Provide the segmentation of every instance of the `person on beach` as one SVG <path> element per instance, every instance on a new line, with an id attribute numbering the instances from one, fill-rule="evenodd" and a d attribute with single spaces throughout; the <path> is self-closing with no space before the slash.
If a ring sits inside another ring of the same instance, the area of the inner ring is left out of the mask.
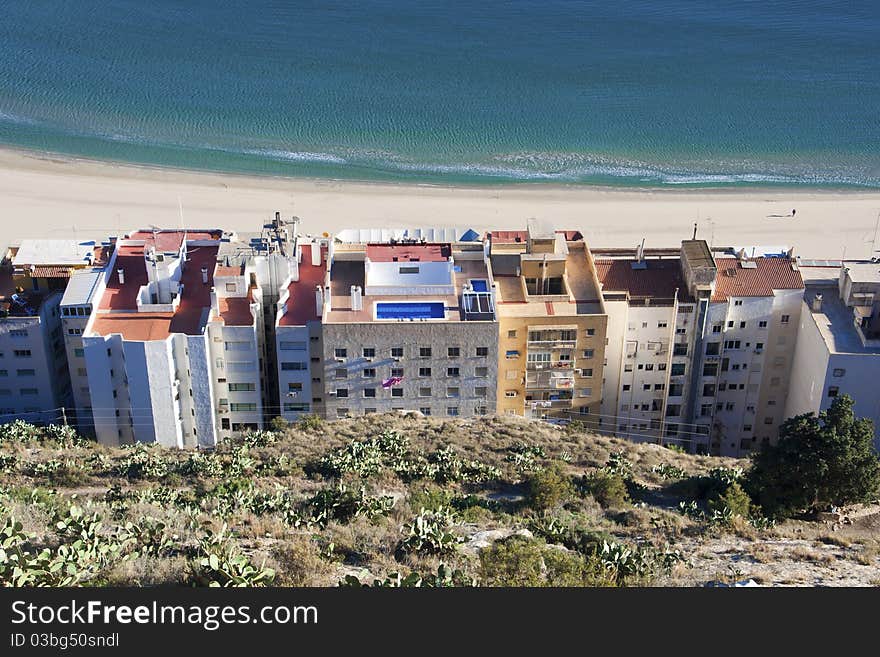
<path id="1" fill-rule="evenodd" d="M 791 217 L 794 217 L 796 213 L 796 210 L 794 209 L 792 209 L 791 213 Z"/>

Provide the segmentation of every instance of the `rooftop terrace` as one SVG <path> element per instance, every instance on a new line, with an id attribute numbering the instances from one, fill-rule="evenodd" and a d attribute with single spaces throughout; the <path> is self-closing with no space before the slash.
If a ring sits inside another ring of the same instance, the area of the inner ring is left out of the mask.
<path id="1" fill-rule="evenodd" d="M 821 311 L 810 310 L 809 317 L 816 325 L 830 353 L 864 354 L 875 354 L 880 355 L 880 347 L 864 346 L 853 321 L 853 311 L 845 305 L 838 295 L 837 285 L 811 285 L 806 289 L 805 298 L 809 308 L 817 293 L 822 295 Z"/>
<path id="2" fill-rule="evenodd" d="M 299 279 L 288 284 L 288 298 L 285 304 L 285 311 L 278 320 L 278 326 L 302 326 L 311 321 L 320 320 L 320 316 L 317 311 L 317 305 L 315 295 L 317 286 L 323 286 L 326 269 L 327 249 L 321 246 L 321 263 L 316 266 L 311 264 L 312 249 L 314 245 L 302 245 L 301 250 L 301 259 L 299 263 Z"/>

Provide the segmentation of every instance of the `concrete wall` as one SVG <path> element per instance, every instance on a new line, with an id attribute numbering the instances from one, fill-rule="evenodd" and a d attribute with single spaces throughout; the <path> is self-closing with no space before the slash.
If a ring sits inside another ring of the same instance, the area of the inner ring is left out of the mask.
<path id="1" fill-rule="evenodd" d="M 447 416 L 450 408 L 458 408 L 460 416 L 471 416 L 484 407 L 489 414 L 494 412 L 493 396 L 496 388 L 498 353 L 497 325 L 493 322 L 429 322 L 410 324 L 377 322 L 357 324 L 326 324 L 323 328 L 323 395 L 327 417 L 335 420 L 346 409 L 351 415 L 363 414 L 368 408 L 383 412 L 395 409 L 424 410 L 435 416 Z M 403 390 L 403 397 L 394 397 L 392 391 L 381 387 L 382 380 L 390 377 L 392 368 L 404 369 L 404 382 L 395 388 Z M 362 357 L 363 347 L 375 348 L 376 356 L 370 363 Z M 391 356 L 391 347 L 404 347 L 404 356 L 398 363 Z M 347 348 L 347 357 L 338 363 L 335 356 L 335 348 Z M 419 347 L 432 347 L 431 358 L 420 358 Z M 451 359 L 448 355 L 448 347 L 460 347 L 460 357 Z M 448 367 L 459 367 L 460 377 L 451 379 L 447 374 Z M 476 347 L 488 347 L 487 357 L 476 357 Z M 419 368 L 431 367 L 431 377 L 419 377 Z M 348 398 L 340 398 L 332 393 L 341 388 L 348 389 Z M 446 396 L 449 387 L 460 389 L 458 398 Z M 363 397 L 366 388 L 376 389 L 376 398 Z M 486 367 L 486 377 L 476 377 L 476 367 Z M 486 387 L 486 398 L 476 397 L 477 387 Z M 376 369 L 376 377 L 364 378 L 366 368 Z M 336 369 L 346 369 L 348 375 L 342 379 L 336 378 Z M 431 397 L 420 396 L 420 388 L 431 387 Z"/>

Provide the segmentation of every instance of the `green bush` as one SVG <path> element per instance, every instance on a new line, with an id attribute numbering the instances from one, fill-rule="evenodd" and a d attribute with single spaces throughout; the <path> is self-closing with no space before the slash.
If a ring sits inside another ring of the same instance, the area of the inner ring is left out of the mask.
<path id="1" fill-rule="evenodd" d="M 615 581 L 596 559 L 585 557 L 578 553 L 550 546 L 538 539 L 531 539 L 520 536 L 513 536 L 495 542 L 480 552 L 479 576 L 484 585 L 510 587 L 612 586 Z"/>
<path id="2" fill-rule="evenodd" d="M 554 464 L 544 469 L 532 474 L 527 478 L 529 507 L 540 512 L 551 510 L 560 507 L 574 497 L 575 491 L 570 477 L 562 466 L 558 464 Z"/>
<path id="3" fill-rule="evenodd" d="M 608 472 L 604 468 L 587 475 L 582 479 L 584 489 L 595 498 L 598 503 L 605 508 L 618 508 L 630 503 L 626 482 L 620 474 Z"/>
<path id="4" fill-rule="evenodd" d="M 836 398 L 829 409 L 820 413 L 818 417 L 807 414 L 788 419 L 781 426 L 777 445 L 764 445 L 753 457 L 753 465 L 746 478 L 746 488 L 770 517 L 787 517 L 832 505 L 837 506 L 874 499 L 880 490 L 880 460 L 874 446 L 874 428 L 871 420 L 854 418 L 852 397 L 844 395 Z"/>
<path id="5" fill-rule="evenodd" d="M 733 516 L 740 516 L 744 518 L 749 518 L 751 511 L 752 503 L 750 498 L 746 492 L 738 482 L 734 481 L 720 495 L 709 500 L 708 507 L 711 512 L 723 512 L 726 508 Z"/>

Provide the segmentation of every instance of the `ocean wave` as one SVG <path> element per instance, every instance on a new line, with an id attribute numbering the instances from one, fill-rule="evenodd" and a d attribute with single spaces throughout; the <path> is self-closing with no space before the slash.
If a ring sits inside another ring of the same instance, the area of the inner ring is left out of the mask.
<path id="1" fill-rule="evenodd" d="M 346 164 L 347 160 L 340 156 L 331 153 L 300 151 L 290 151 L 274 149 L 242 149 L 238 150 L 228 149 L 221 149 L 230 152 L 234 152 L 277 160 L 297 162 L 314 162 L 338 164 Z"/>

